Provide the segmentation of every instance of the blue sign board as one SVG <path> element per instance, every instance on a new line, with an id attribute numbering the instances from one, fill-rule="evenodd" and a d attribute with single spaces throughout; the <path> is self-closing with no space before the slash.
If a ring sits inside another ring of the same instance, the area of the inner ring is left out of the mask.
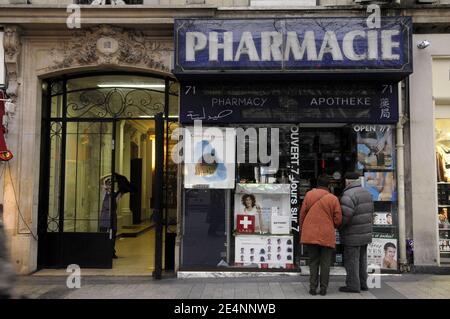
<path id="1" fill-rule="evenodd" d="M 180 102 L 180 123 L 189 124 L 196 120 L 200 120 L 204 123 L 318 123 L 326 122 L 333 123 L 376 123 L 381 124 L 396 123 L 398 119 L 398 94 L 397 85 L 393 83 L 383 83 L 307 82 L 244 83 L 239 81 L 218 83 L 210 82 L 188 82 L 181 83 Z"/>
<path id="2" fill-rule="evenodd" d="M 412 22 L 410 17 L 381 17 L 381 22 L 378 28 L 369 23 L 365 17 L 357 18 L 303 18 L 281 19 L 237 19 L 231 20 L 211 19 L 175 19 L 176 60 L 174 73 L 184 73 L 255 72 L 296 73 L 300 72 L 317 73 L 324 73 L 340 71 L 351 73 L 357 72 L 362 73 L 391 72 L 408 74 L 412 72 L 411 42 L 412 38 Z"/>

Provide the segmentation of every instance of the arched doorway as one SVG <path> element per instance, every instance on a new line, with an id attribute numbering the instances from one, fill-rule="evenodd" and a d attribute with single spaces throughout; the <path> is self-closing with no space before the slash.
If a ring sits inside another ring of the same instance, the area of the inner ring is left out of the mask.
<path id="1" fill-rule="evenodd" d="M 178 106 L 178 85 L 173 79 L 157 76 L 123 73 L 96 73 L 73 76 L 64 76 L 44 81 L 43 92 L 41 171 L 39 202 L 39 238 L 38 263 L 40 268 L 60 268 L 72 264 L 87 268 L 112 268 L 118 270 L 117 274 L 151 274 L 158 266 L 158 258 L 155 254 L 155 246 L 164 244 L 155 235 L 155 220 L 153 216 L 155 192 L 163 187 L 161 183 L 155 184 L 158 154 L 156 149 L 157 135 L 164 139 L 164 163 L 164 197 L 163 224 L 166 236 L 171 225 L 176 224 L 176 195 L 173 191 L 173 183 L 176 189 L 176 165 L 172 165 L 169 156 L 171 147 L 169 133 L 177 126 Z M 170 248 L 165 251 L 166 267 L 170 268 L 173 252 Z M 158 135 L 156 131 L 157 118 L 162 119 L 165 132 Z"/>

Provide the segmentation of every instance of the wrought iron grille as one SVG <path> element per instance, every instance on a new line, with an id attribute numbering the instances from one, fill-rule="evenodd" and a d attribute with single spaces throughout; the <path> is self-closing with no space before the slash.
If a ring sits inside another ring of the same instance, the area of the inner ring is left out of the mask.
<path id="1" fill-rule="evenodd" d="M 142 89 L 131 89 L 114 88 L 110 89 L 90 89 L 68 93 L 67 118 L 84 118 L 88 117 L 101 118 L 127 118 L 147 116 L 153 116 L 158 113 L 164 111 L 164 92 Z"/>

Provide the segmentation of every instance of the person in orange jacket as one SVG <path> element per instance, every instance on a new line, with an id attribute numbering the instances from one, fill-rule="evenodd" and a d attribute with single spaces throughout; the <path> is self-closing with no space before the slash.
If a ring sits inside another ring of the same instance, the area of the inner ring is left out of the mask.
<path id="1" fill-rule="evenodd" d="M 319 267 L 320 269 L 320 295 L 326 295 L 328 286 L 331 261 L 336 244 L 336 234 L 335 230 L 339 227 L 342 221 L 342 213 L 340 204 L 338 199 L 335 195 L 331 194 L 328 188 L 329 184 L 329 179 L 325 176 L 320 176 L 317 181 L 317 187 L 307 192 L 301 208 L 299 225 L 301 230 L 301 238 L 300 243 L 307 245 L 309 258 L 310 276 L 310 289 L 309 293 L 316 296 L 319 280 Z"/>

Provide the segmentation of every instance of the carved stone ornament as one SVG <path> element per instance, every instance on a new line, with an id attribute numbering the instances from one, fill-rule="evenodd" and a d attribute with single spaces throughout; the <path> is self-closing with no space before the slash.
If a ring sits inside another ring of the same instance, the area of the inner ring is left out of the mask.
<path id="1" fill-rule="evenodd" d="M 18 89 L 19 65 L 21 48 L 20 37 L 21 29 L 17 26 L 8 26 L 10 25 L 4 27 L 4 39 L 5 61 L 8 83 L 7 91 L 6 92 L 11 99 L 15 100 L 17 99 Z"/>
<path id="2" fill-rule="evenodd" d="M 140 31 L 132 30 L 106 25 L 100 25 L 100 26 L 78 31 L 67 41 L 63 43 L 63 48 L 52 50 L 51 54 L 54 58 L 54 64 L 49 68 L 50 70 L 70 68 L 78 66 L 109 64 L 121 64 L 138 65 L 149 68 L 166 72 L 170 72 L 170 57 L 173 50 L 171 42 L 169 41 L 162 42 L 149 39 L 145 34 Z"/>

